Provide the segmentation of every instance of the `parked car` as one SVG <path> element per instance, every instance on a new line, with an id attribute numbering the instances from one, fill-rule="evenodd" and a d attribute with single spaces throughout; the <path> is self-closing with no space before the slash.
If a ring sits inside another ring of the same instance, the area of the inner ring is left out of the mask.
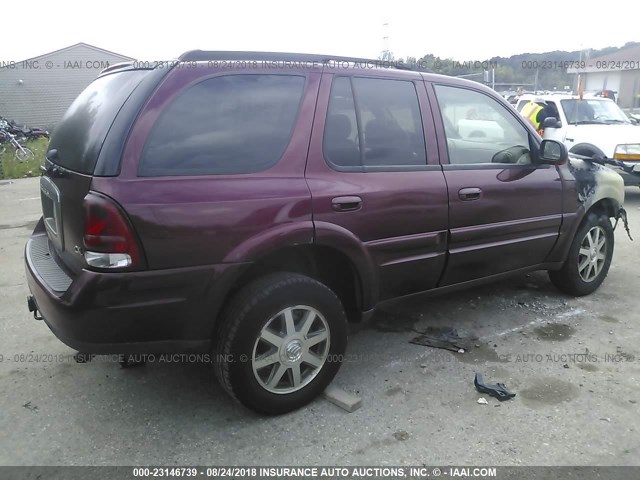
<path id="1" fill-rule="evenodd" d="M 543 106 L 549 104 L 553 105 L 559 114 L 558 124 L 545 128 L 543 138 L 556 140 L 564 143 L 571 153 L 589 156 L 598 154 L 621 161 L 627 166 L 629 171 L 614 167 L 623 178 L 626 185 L 640 186 L 640 130 L 637 120 L 629 118 L 612 99 L 601 97 L 584 97 L 581 101 L 578 96 L 564 95 L 522 95 L 515 106 L 520 112 L 528 102 L 533 101 Z"/>
<path id="2" fill-rule="evenodd" d="M 141 68 L 133 62 L 109 67 L 76 99 L 51 136 L 41 186 L 43 216 L 26 245 L 25 257 L 30 309 L 64 343 L 84 354 L 213 353 L 216 375 L 226 391 L 245 406 L 269 414 L 284 413 L 310 402 L 330 383 L 339 368 L 347 343 L 347 322 L 367 320 L 380 305 L 417 293 L 445 293 L 528 271 L 548 270 L 552 283 L 569 295 L 586 295 L 596 290 L 608 273 L 614 246 L 612 222 L 623 213 L 623 179 L 611 170 L 588 161 L 568 160 L 566 148 L 559 142 L 542 141 L 531 126 L 496 92 L 478 83 L 450 77 L 376 66 L 375 62 L 313 55 L 194 51 L 184 54 L 173 68 Z"/>

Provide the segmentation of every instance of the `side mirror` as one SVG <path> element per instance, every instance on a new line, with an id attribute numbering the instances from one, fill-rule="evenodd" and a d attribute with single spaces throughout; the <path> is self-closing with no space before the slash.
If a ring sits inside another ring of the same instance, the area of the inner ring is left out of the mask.
<path id="1" fill-rule="evenodd" d="M 629 117 L 628 117 L 632 124 L 637 125 L 639 125 L 640 124 L 640 120 L 639 120 L 635 117 L 631 116 Z"/>
<path id="2" fill-rule="evenodd" d="M 541 162 L 555 165 L 563 163 L 568 160 L 568 150 L 564 144 L 554 140 L 543 140 L 540 145 L 539 156 Z"/>
<path id="3" fill-rule="evenodd" d="M 542 128 L 546 129 L 547 128 L 560 128 L 562 127 L 562 123 L 554 117 L 548 117 L 544 119 L 542 126 Z"/>

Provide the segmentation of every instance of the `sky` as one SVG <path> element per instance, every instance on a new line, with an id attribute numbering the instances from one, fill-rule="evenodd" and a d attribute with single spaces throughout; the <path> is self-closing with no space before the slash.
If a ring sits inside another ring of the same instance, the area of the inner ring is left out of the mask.
<path id="1" fill-rule="evenodd" d="M 141 60 L 170 60 L 189 50 L 241 50 L 298 52 L 376 58 L 387 48 L 398 58 L 421 57 L 427 53 L 463 61 L 483 60 L 491 57 L 556 50 L 573 50 L 623 45 L 629 41 L 640 41 L 637 19 L 640 8 L 633 2 L 610 0 L 600 7 L 591 2 L 570 0 L 563 2 L 543 0 L 536 1 L 486 2 L 463 0 L 420 1 L 416 0 L 361 1 L 335 0 L 310 1 L 206 0 L 151 1 L 145 0 L 112 0 L 105 2 L 70 0 L 28 0 L 28 28 L 24 28 L 26 11 L 17 14 L 20 21 L 3 21 L 3 40 L 0 44 L 0 62 L 19 61 L 82 42 Z M 542 25 L 547 13 L 553 21 Z M 527 15 L 538 24 L 527 25 Z"/>

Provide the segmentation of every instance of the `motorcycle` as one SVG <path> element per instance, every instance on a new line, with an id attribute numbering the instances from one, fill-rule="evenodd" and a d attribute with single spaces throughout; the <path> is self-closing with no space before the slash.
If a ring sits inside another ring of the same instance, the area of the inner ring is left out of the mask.
<path id="1" fill-rule="evenodd" d="M 11 120 L 3 119 L 5 118 L 0 117 L 0 127 L 19 138 L 24 138 L 28 140 L 32 140 L 40 138 L 49 138 L 49 131 L 38 128 L 29 128 L 25 126 L 21 127 Z"/>
<path id="2" fill-rule="evenodd" d="M 21 143 L 21 138 L 11 132 L 8 127 L 8 122 L 0 119 L 0 156 L 6 152 L 6 144 L 14 148 L 14 158 L 20 162 L 34 158 L 35 156 L 33 151 Z"/>

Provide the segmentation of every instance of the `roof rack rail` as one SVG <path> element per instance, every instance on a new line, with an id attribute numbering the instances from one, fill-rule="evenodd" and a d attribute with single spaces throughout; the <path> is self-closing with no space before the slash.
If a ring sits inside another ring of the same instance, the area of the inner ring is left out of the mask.
<path id="1" fill-rule="evenodd" d="M 127 68 L 133 68 L 134 64 L 135 61 L 123 61 L 125 62 L 121 62 L 113 64 L 112 64 L 102 70 L 101 69 L 100 75 L 106 73 L 108 73 L 115 70 Z"/>
<path id="2" fill-rule="evenodd" d="M 405 70 L 415 70 L 401 61 L 389 61 L 377 59 L 371 59 L 330 55 L 277 52 L 228 51 L 213 51 L 193 50 L 183 53 L 179 58 L 180 61 L 211 61 L 215 60 L 224 61 L 240 60 L 255 61 L 278 61 L 320 63 L 339 62 L 362 63 L 374 64 L 384 67 L 390 67 Z"/>
<path id="3" fill-rule="evenodd" d="M 105 68 L 100 72 L 99 76 L 117 71 L 128 70 L 153 70 L 155 66 L 154 63 L 158 62 L 140 62 L 136 60 L 132 60 L 130 61 L 126 61 L 113 64 Z M 146 63 L 148 65 L 142 65 Z"/>

